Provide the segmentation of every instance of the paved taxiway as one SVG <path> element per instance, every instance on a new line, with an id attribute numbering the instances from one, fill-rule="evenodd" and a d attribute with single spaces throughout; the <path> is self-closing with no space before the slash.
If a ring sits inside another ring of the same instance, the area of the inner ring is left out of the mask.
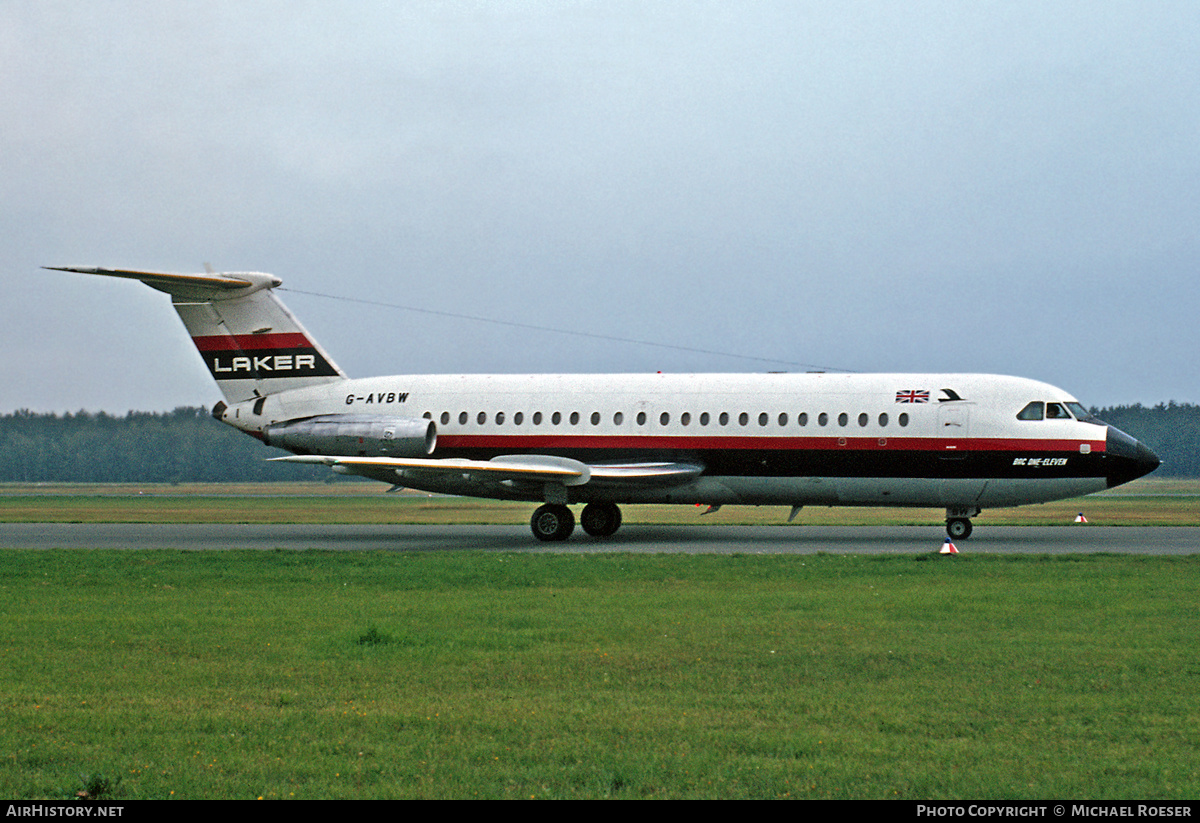
<path id="1" fill-rule="evenodd" d="M 0 524 L 0 548 L 71 548 L 216 550 L 238 549 L 442 551 L 447 550 L 596 552 L 611 551 L 694 553 L 920 553 L 937 551 L 946 538 L 940 527 L 723 526 L 670 526 L 628 525 L 612 538 L 594 539 L 579 530 L 566 543 L 550 544 L 536 542 L 526 526 L 316 525 L 139 524 Z M 1200 527 L 1108 527 L 1092 525 L 1053 527 L 1006 527 L 977 524 L 973 537 L 956 544 L 961 552 L 1032 553 L 1079 553 L 1102 552 L 1175 555 L 1200 553 Z"/>

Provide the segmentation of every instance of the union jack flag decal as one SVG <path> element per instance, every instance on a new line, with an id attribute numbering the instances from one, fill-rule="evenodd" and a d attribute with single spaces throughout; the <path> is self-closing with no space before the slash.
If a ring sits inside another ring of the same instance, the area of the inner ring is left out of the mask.
<path id="1" fill-rule="evenodd" d="M 929 402 L 930 394 L 929 390 L 901 390 L 896 393 L 895 403 L 925 403 Z"/>

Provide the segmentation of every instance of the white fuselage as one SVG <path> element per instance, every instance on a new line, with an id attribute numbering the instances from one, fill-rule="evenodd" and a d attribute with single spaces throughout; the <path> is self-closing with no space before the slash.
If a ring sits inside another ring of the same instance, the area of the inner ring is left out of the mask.
<path id="1" fill-rule="evenodd" d="M 401 486 L 468 496 L 544 501 L 531 518 L 532 533 L 543 541 L 565 540 L 576 525 L 568 503 L 585 502 L 580 525 L 593 537 L 611 536 L 622 523 L 618 503 L 649 502 L 770 504 L 831 505 L 945 506 L 950 537 L 967 537 L 971 518 L 983 507 L 1018 505 L 1076 496 L 1141 477 L 1158 466 L 1159 460 L 1147 446 L 1091 417 L 1071 396 L 1056 387 L 1029 379 L 975 374 L 419 375 L 350 379 L 274 294 L 282 280 L 260 271 L 190 274 L 73 266 L 57 270 L 136 280 L 167 294 L 225 400 L 212 409 L 215 418 L 293 453 L 287 462 L 324 464 L 336 472 L 363 476 Z"/>
<path id="2" fill-rule="evenodd" d="M 655 460 L 697 464 L 704 470 L 686 484 L 591 484 L 571 490 L 572 501 L 929 506 L 960 508 L 1010 506 L 1075 496 L 1103 489 L 1109 484 L 1104 461 L 1108 426 L 1071 417 L 1021 421 L 1016 415 L 1031 402 L 1078 406 L 1071 394 L 1039 381 L 1005 376 L 962 374 L 812 374 L 416 375 L 354 379 L 273 394 L 258 406 L 248 401 L 227 408 L 223 420 L 253 434 L 276 422 L 321 415 L 348 414 L 430 419 L 437 425 L 435 457 L 485 460 L 502 455 L 552 455 L 598 464 Z M 489 483 L 467 475 L 435 478 L 381 471 L 377 479 L 429 490 L 485 497 L 539 499 L 540 491 L 508 483 Z"/>

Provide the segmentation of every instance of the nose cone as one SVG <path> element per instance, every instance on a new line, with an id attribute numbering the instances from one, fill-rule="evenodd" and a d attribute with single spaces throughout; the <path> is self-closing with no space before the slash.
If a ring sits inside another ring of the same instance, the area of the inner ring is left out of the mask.
<path id="1" fill-rule="evenodd" d="M 1156 454 L 1144 444 L 1112 426 L 1108 426 L 1106 446 L 1106 467 L 1107 485 L 1111 488 L 1141 477 L 1153 471 L 1161 464 Z"/>

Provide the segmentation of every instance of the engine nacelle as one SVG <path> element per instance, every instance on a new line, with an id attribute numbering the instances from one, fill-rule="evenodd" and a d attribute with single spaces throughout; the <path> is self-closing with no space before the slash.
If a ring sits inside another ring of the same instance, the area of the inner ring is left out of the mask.
<path id="1" fill-rule="evenodd" d="M 366 415 L 336 414 L 302 419 L 267 426 L 264 433 L 266 443 L 298 454 L 311 454 L 337 456 L 425 457 L 433 453 L 436 443 L 436 430 L 434 421 L 426 419 L 379 417 Z"/>

